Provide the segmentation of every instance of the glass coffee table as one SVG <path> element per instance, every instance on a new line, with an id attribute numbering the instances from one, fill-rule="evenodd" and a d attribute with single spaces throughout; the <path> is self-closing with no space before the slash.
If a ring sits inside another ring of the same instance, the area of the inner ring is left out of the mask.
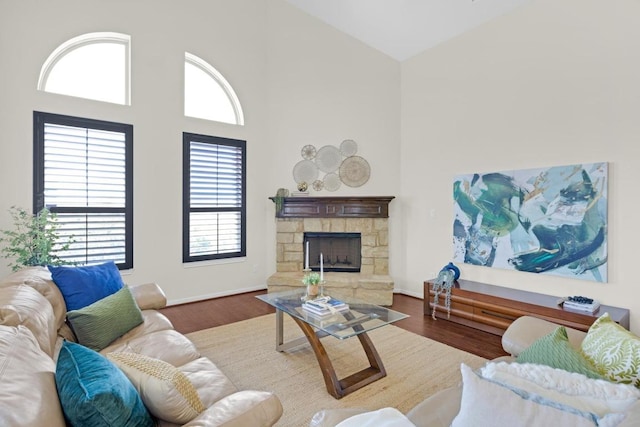
<path id="1" fill-rule="evenodd" d="M 381 359 L 372 342 L 367 332 L 408 317 L 408 315 L 379 306 L 358 301 L 350 300 L 345 301 L 349 306 L 349 310 L 339 312 L 325 316 L 312 315 L 302 308 L 305 289 L 291 291 L 271 293 L 256 296 L 261 300 L 272 306 L 276 309 L 276 350 L 282 352 L 308 342 L 311 346 L 319 363 L 324 379 L 327 390 L 334 398 L 338 399 L 375 381 L 386 376 L 386 372 Z M 353 337 L 358 338 L 367 357 L 370 366 L 360 371 L 341 379 L 337 378 L 336 372 L 319 338 L 331 336 L 341 340 Z M 285 343 L 283 331 L 283 313 L 288 314 L 300 328 L 305 336 Z"/>

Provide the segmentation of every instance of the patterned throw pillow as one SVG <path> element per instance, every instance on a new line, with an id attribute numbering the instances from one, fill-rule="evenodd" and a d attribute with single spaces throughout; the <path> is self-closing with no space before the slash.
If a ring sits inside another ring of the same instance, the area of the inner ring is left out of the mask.
<path id="1" fill-rule="evenodd" d="M 569 341 L 565 326 L 560 326 L 553 332 L 537 340 L 533 344 L 518 355 L 516 361 L 520 363 L 530 363 L 546 365 L 552 367 L 582 374 L 590 378 L 599 379 L 604 378 L 597 371 L 594 365 L 577 350 L 572 347 Z"/>
<path id="2" fill-rule="evenodd" d="M 610 317 L 606 312 L 594 322 L 583 341 L 581 347 L 584 354 L 606 378 L 614 382 L 630 384 L 640 388 L 640 338 L 616 323 Z"/>
<path id="3" fill-rule="evenodd" d="M 136 353 L 114 352 L 107 354 L 107 358 L 117 365 L 135 386 L 147 408 L 153 415 L 163 420 L 178 424 L 186 424 L 205 410 L 204 406 L 195 388 L 186 375 L 167 362 Z"/>

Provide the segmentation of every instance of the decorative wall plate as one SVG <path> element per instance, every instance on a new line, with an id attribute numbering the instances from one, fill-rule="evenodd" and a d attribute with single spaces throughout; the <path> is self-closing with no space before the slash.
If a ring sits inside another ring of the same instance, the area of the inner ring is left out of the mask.
<path id="1" fill-rule="evenodd" d="M 324 186 L 324 182 L 321 180 L 315 180 L 312 184 L 312 186 L 315 191 L 319 191 L 323 190 Z"/>
<path id="2" fill-rule="evenodd" d="M 357 151 L 357 144 L 354 140 L 348 139 L 347 139 L 342 142 L 340 146 L 340 150 L 341 154 L 345 157 L 349 157 L 355 155 Z"/>
<path id="3" fill-rule="evenodd" d="M 319 173 L 317 165 L 311 160 L 302 160 L 295 165 L 293 169 L 293 176 L 296 183 L 304 182 L 309 183 L 315 181 L 318 177 Z"/>
<path id="4" fill-rule="evenodd" d="M 352 187 L 359 187 L 366 183 L 370 176 L 370 167 L 367 161 L 363 158 L 359 156 L 353 156 L 345 158 L 340 167 L 339 173 L 341 181 L 346 185 Z"/>
<path id="5" fill-rule="evenodd" d="M 316 157 L 316 150 L 315 146 L 311 145 L 306 145 L 302 148 L 301 153 L 301 155 L 303 159 L 310 160 Z"/>
<path id="6" fill-rule="evenodd" d="M 342 161 L 342 156 L 339 149 L 334 146 L 327 145 L 319 149 L 316 154 L 315 161 L 319 169 L 324 172 L 328 173 L 337 171 Z"/>
<path id="7" fill-rule="evenodd" d="M 325 176 L 323 180 L 324 182 L 324 187 L 327 191 L 331 191 L 331 192 L 335 191 L 339 189 L 341 185 L 340 177 L 335 173 L 330 173 L 326 175 Z"/>

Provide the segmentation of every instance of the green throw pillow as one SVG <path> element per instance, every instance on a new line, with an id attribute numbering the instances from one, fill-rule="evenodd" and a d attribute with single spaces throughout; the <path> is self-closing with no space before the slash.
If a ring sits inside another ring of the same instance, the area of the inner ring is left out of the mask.
<path id="1" fill-rule="evenodd" d="M 640 388 L 640 338 L 613 321 L 607 312 L 595 321 L 589 330 L 581 345 L 582 351 L 587 358 L 611 381 L 630 384 Z"/>
<path id="2" fill-rule="evenodd" d="M 582 374 L 590 378 L 599 379 L 604 378 L 598 372 L 596 367 L 577 350 L 572 347 L 568 339 L 566 328 L 561 326 L 551 333 L 537 340 L 533 344 L 518 355 L 516 361 L 520 363 L 530 363 L 539 364 Z"/>
<path id="3" fill-rule="evenodd" d="M 121 290 L 81 309 L 67 312 L 67 317 L 77 338 L 79 343 L 96 351 L 100 351 L 116 339 L 143 322 L 142 314 L 133 297 L 128 287 L 124 286 Z"/>
<path id="4" fill-rule="evenodd" d="M 133 385 L 121 371 L 111 362 L 99 353 L 77 344 L 64 341 L 60 351 L 56 367 L 55 380 L 59 399 L 69 426 L 114 427 L 154 427 L 154 422 Z M 43 426 L 48 423 L 43 419 Z"/>

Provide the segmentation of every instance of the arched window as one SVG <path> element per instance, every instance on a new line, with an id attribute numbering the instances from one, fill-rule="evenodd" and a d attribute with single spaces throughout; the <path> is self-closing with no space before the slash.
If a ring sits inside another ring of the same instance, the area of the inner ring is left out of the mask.
<path id="1" fill-rule="evenodd" d="M 38 83 L 38 89 L 49 92 L 126 105 L 130 105 L 130 36 L 123 34 L 107 32 L 85 34 L 71 39 L 59 46 L 47 59 L 42 67 Z"/>
<path id="2" fill-rule="evenodd" d="M 200 58 L 187 52 L 185 56 L 185 106 L 184 110 L 185 116 L 193 117 L 240 125 L 245 124 L 242 110 L 239 100 L 230 84 L 215 68 Z"/>

